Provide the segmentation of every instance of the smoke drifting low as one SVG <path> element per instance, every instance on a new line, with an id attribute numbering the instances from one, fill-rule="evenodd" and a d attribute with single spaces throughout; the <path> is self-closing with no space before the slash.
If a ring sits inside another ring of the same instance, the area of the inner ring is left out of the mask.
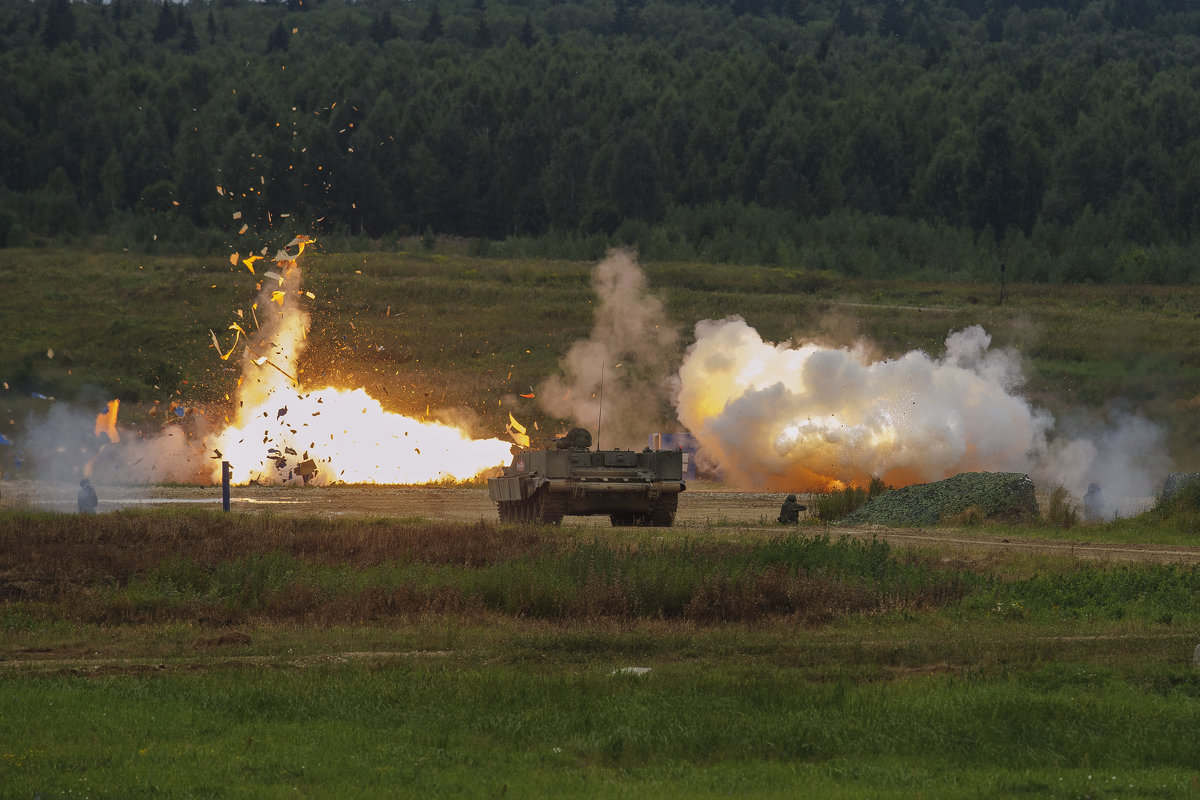
<path id="1" fill-rule="evenodd" d="M 667 321 L 661 301 L 648 292 L 645 276 L 628 251 L 610 251 L 606 259 L 593 269 L 592 284 L 598 299 L 593 330 L 587 339 L 574 343 L 560 363 L 562 374 L 547 378 L 536 391 L 545 412 L 593 431 L 601 419 L 600 446 L 641 449 L 646 443 L 648 434 L 663 429 L 664 418 L 669 412 L 671 363 L 678 341 L 678 329 Z"/>
<path id="2" fill-rule="evenodd" d="M 97 433 L 97 412 L 103 412 L 106 402 L 94 401 L 93 407 L 56 401 L 44 416 L 27 420 L 24 434 L 16 443 L 25 467 L 18 476 L 51 483 L 74 483 L 85 477 L 101 484 L 167 482 L 186 482 L 200 479 L 205 471 L 199 455 L 188 442 L 188 435 L 182 427 L 168 429 L 149 438 L 140 437 L 126 429 L 117 442 Z"/>
<path id="3" fill-rule="evenodd" d="M 991 338 L 979 325 L 950 334 L 941 359 L 916 350 L 892 360 L 872 360 L 864 346 L 838 348 L 766 342 L 740 317 L 701 321 L 679 372 L 676 399 L 678 415 L 731 484 L 778 490 L 822 490 L 841 484 L 865 485 L 873 476 L 897 486 L 936 480 L 968 471 L 1026 471 L 1042 487 L 1060 484 L 1081 497 L 1092 481 L 1103 486 L 1110 512 L 1130 512 L 1145 504 L 1170 467 L 1163 429 L 1137 414 L 1116 414 L 1074 426 L 1070 434 L 1055 431 L 1055 419 L 1014 392 L 1024 381 L 1017 358 L 1012 353 L 990 349 Z"/>

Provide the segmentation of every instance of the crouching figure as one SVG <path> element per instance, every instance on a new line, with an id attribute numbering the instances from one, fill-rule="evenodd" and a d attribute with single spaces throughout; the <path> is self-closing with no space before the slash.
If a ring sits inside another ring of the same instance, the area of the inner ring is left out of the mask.
<path id="1" fill-rule="evenodd" d="M 783 503 L 777 521 L 781 524 L 793 524 L 798 523 L 801 512 L 806 511 L 806 506 L 798 503 L 796 495 L 790 493 Z"/>

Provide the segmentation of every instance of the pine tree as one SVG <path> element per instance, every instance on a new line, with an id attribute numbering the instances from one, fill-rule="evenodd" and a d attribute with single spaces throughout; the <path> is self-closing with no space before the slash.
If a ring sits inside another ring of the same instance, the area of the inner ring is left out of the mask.
<path id="1" fill-rule="evenodd" d="M 163 0 L 153 38 L 154 42 L 160 44 L 165 42 L 174 36 L 178 30 L 179 24 L 174 11 L 173 5 L 170 0 Z"/>
<path id="2" fill-rule="evenodd" d="M 486 17 L 481 15 L 474 35 L 474 43 L 477 48 L 488 48 L 492 46 L 493 42 L 493 37 L 490 28 L 487 23 Z"/>
<path id="3" fill-rule="evenodd" d="M 373 19 L 369 29 L 369 35 L 371 39 L 381 46 L 388 41 L 396 37 L 396 33 L 395 26 L 389 11 L 385 10 Z"/>
<path id="4" fill-rule="evenodd" d="M 277 52 L 286 52 L 289 45 L 289 35 L 282 22 L 279 22 L 268 38 L 266 53 Z"/>
<path id="5" fill-rule="evenodd" d="M 530 16 L 527 14 L 524 22 L 520 30 L 519 37 L 519 41 L 522 46 L 529 48 L 533 46 L 536 42 L 536 38 Z"/>
<path id="6" fill-rule="evenodd" d="M 74 39 L 76 26 L 73 13 L 70 6 L 69 0 L 52 0 L 48 7 L 45 25 L 42 31 L 42 39 L 47 48 L 52 49 L 61 43 Z"/>
<path id="7" fill-rule="evenodd" d="M 430 15 L 425 26 L 420 35 L 420 40 L 424 42 L 431 42 L 439 38 L 443 35 L 443 23 L 436 3 L 432 6 Z"/>
<path id="8" fill-rule="evenodd" d="M 194 53 L 198 51 L 199 47 L 199 43 L 194 26 L 190 18 L 185 13 L 183 16 L 182 29 L 183 33 L 180 45 L 180 49 L 186 53 Z"/>

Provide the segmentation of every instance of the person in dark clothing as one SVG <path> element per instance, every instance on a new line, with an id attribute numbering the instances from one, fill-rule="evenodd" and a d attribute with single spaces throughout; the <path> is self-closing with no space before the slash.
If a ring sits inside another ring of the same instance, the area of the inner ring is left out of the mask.
<path id="1" fill-rule="evenodd" d="M 80 481 L 80 489 L 77 495 L 77 505 L 79 513 L 91 513 L 95 512 L 98 506 L 98 498 L 95 489 L 87 478 Z"/>
<path id="2" fill-rule="evenodd" d="M 1096 483 L 1090 483 L 1088 489 L 1087 493 L 1083 499 L 1085 519 L 1090 522 L 1101 522 L 1105 520 L 1106 514 L 1105 502 L 1103 498 L 1101 487 Z"/>
<path id="3" fill-rule="evenodd" d="M 799 520 L 800 512 L 805 511 L 807 507 L 798 503 L 796 495 L 789 494 L 782 505 L 780 513 L 777 521 L 781 524 L 796 524 Z"/>

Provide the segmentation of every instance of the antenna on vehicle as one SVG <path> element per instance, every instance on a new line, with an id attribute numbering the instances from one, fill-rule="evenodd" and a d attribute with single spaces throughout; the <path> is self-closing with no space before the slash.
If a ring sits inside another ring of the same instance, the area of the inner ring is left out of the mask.
<path id="1" fill-rule="evenodd" d="M 596 442 L 596 451 L 600 452 L 600 438 L 603 407 L 603 396 L 604 378 L 605 364 L 602 360 L 601 373 L 601 377 L 599 391 L 599 405 L 597 429 Z"/>

